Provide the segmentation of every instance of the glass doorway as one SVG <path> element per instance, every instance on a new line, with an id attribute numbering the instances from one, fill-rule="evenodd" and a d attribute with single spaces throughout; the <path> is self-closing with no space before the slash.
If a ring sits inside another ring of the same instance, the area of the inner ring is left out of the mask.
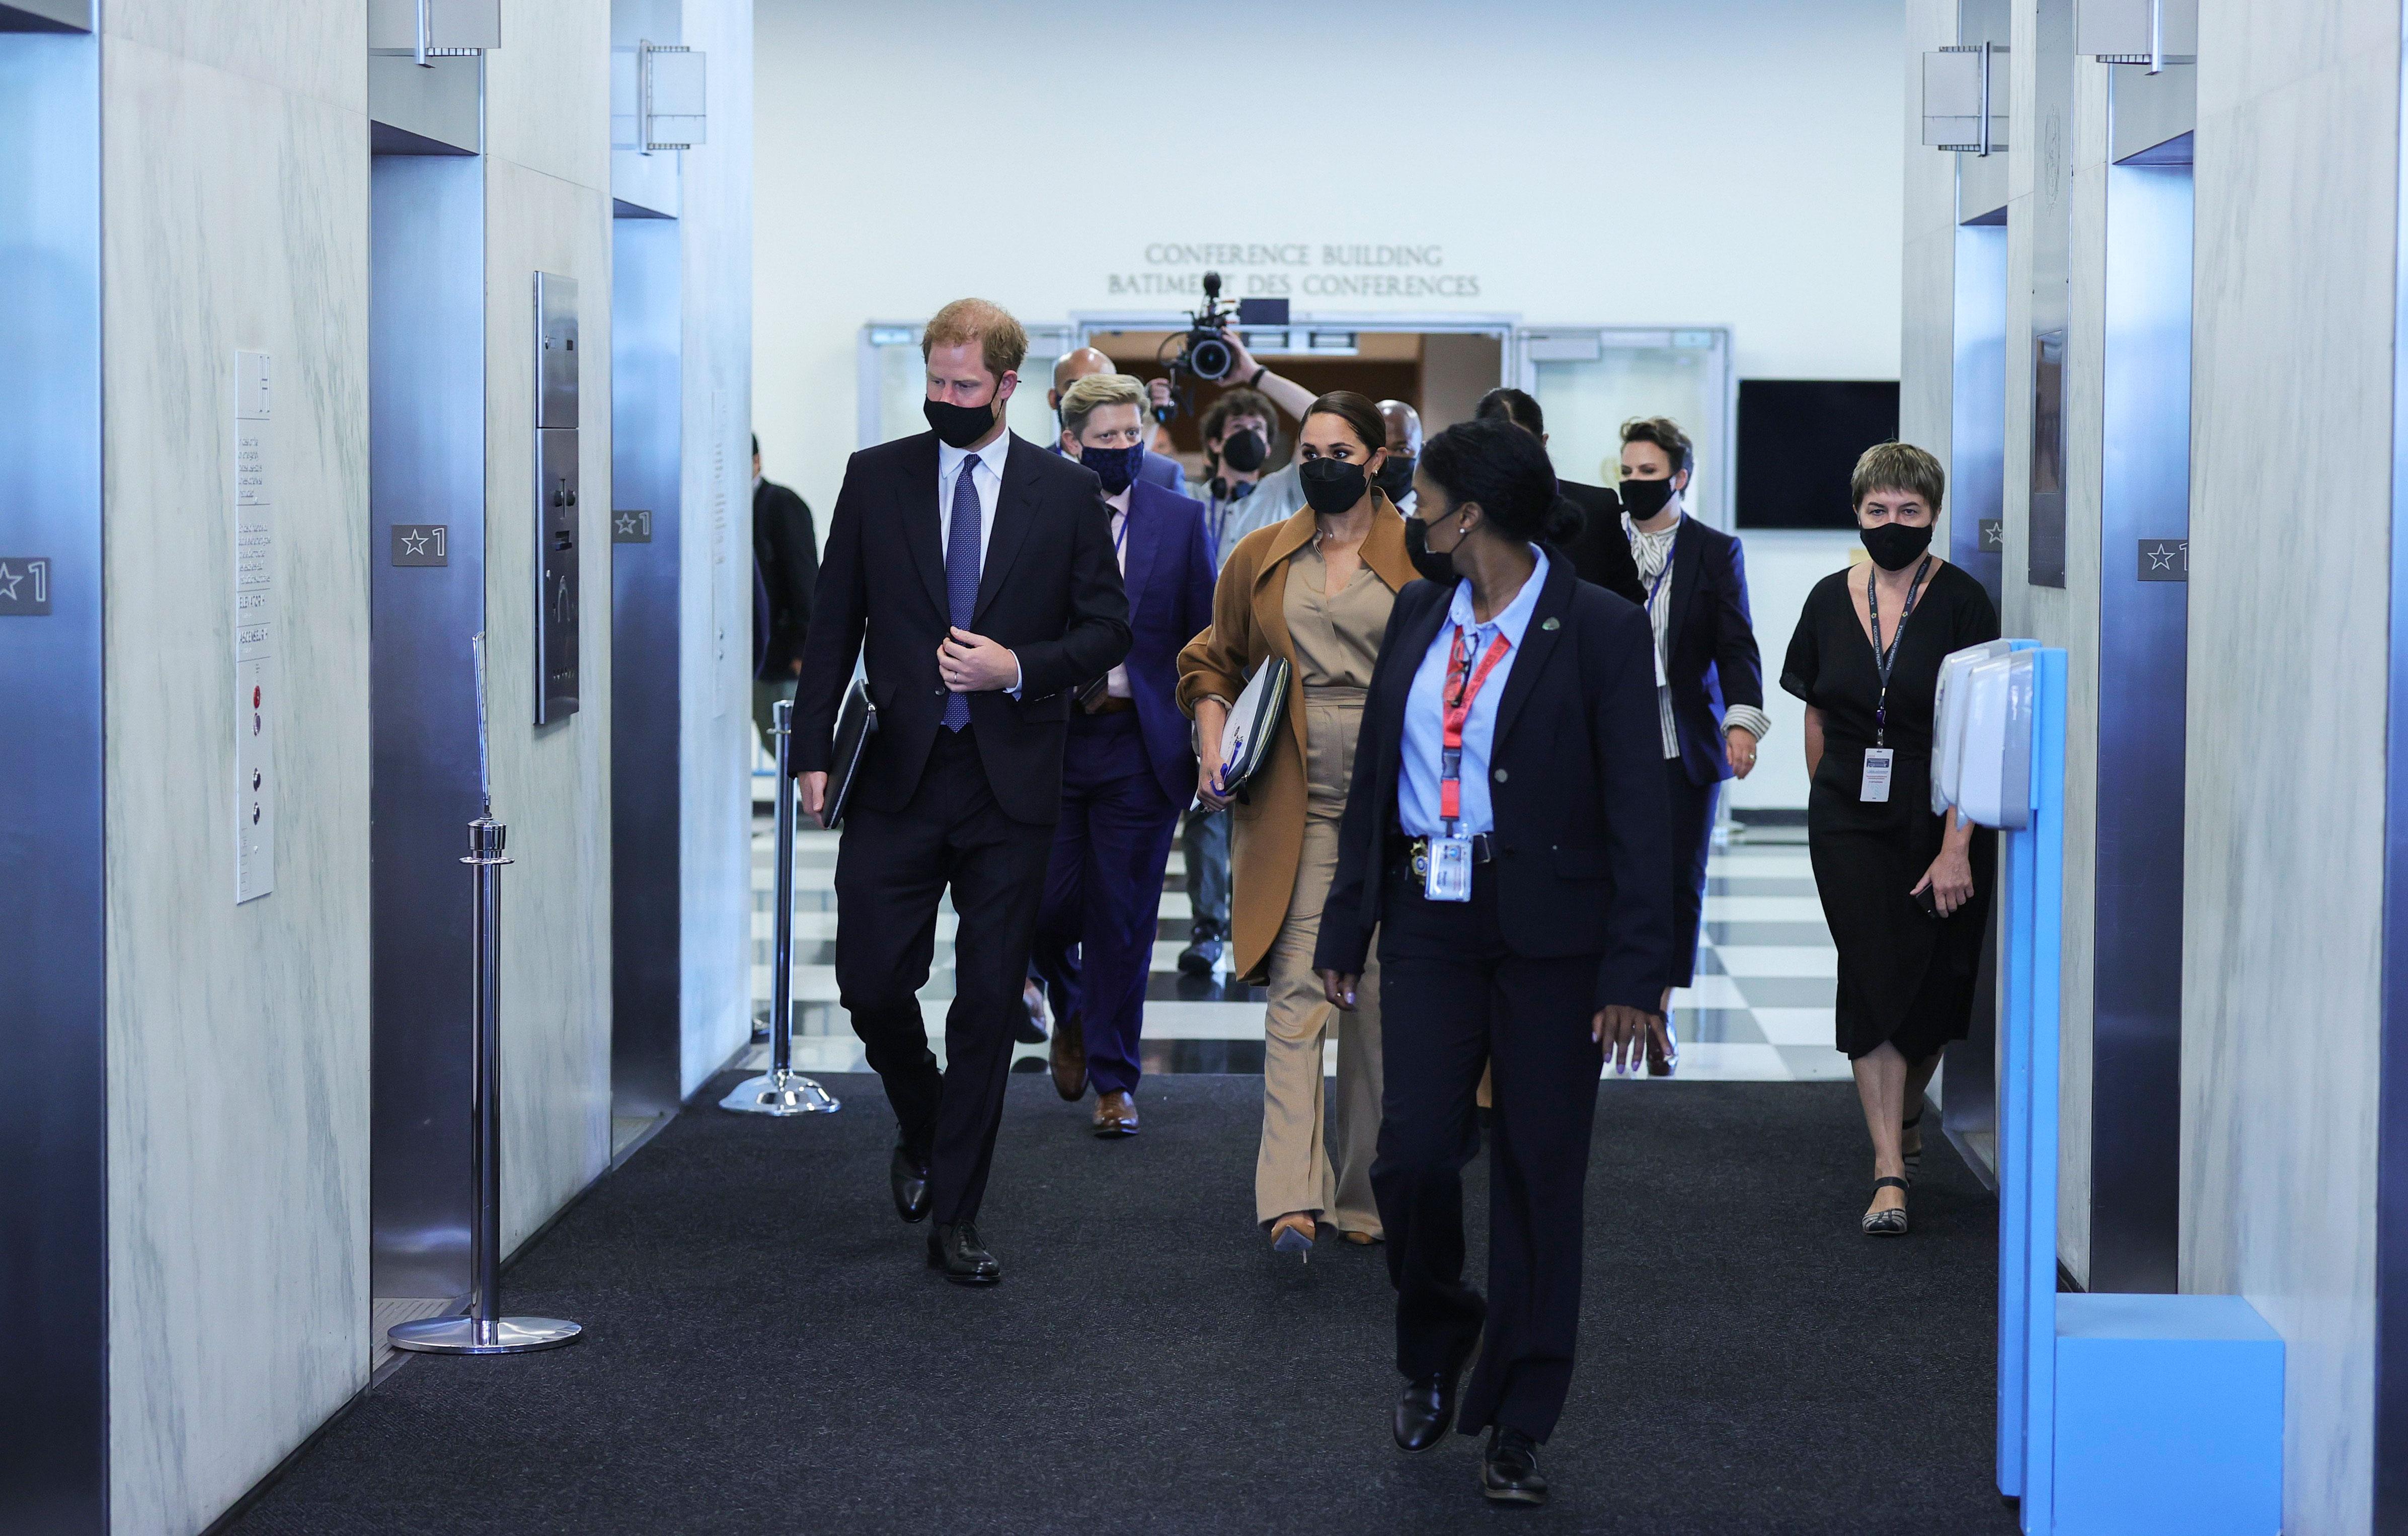
<path id="1" fill-rule="evenodd" d="M 1679 329 L 1553 325 L 1516 328 L 1514 382 L 1537 397 L 1546 416 L 1550 452 L 1561 479 L 1612 485 L 1618 478 L 1621 423 L 1635 417 L 1670 416 L 1686 431 L 1696 445 L 1697 466 L 1684 505 L 1711 526 L 1733 528 L 1735 382 L 1731 370 L 1730 333 L 1725 326 Z"/>

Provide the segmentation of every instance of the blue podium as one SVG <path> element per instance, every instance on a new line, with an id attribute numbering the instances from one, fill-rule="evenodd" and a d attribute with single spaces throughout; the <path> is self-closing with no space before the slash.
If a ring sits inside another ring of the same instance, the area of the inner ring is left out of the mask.
<path id="1" fill-rule="evenodd" d="M 2243 1298 L 2207 1295 L 2059 1295 L 2057 1285 L 2066 657 L 2064 651 L 2017 639 L 1958 653 L 1943 668 L 1935 739 L 1935 790 L 1976 823 L 2003 830 L 2002 1048 L 1999 1100 L 2000 1224 L 1998 1487 L 2019 1501 L 2022 1530 L 2036 1536 L 2279 1536 L 2282 1514 L 2284 1342 Z"/>

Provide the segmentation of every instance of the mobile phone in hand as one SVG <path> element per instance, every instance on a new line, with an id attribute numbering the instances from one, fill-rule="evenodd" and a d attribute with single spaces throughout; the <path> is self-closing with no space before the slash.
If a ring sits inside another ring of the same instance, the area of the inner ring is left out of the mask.
<path id="1" fill-rule="evenodd" d="M 1928 883 L 1912 894 L 1928 915 L 1937 919 L 1942 916 L 1937 905 L 1936 887 Z"/>

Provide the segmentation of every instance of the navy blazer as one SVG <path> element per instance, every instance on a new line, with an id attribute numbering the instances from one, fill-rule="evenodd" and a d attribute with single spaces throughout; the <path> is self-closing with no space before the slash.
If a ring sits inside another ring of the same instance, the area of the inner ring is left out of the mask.
<path id="1" fill-rule="evenodd" d="M 1596 1002 L 1656 1010 L 1671 943 L 1670 851 L 1650 630 L 1644 611 L 1626 599 L 1578 578 L 1570 558 L 1550 548 L 1547 578 L 1500 698 L 1490 754 L 1498 926 L 1511 951 L 1526 957 L 1599 956 Z M 1321 916 L 1314 968 L 1360 975 L 1381 917 L 1398 819 L 1402 729 L 1412 680 L 1446 618 L 1453 584 L 1412 581 L 1398 596 L 1369 684 L 1349 796 L 1340 826 L 1338 868 Z"/>
<path id="2" fill-rule="evenodd" d="M 1131 483 L 1126 524 L 1125 583 L 1133 641 L 1125 661 L 1148 760 L 1168 798 L 1183 809 L 1194 797 L 1198 774 L 1190 724 L 1177 703 L 1178 657 L 1182 648 L 1211 623 L 1216 569 L 1200 501 L 1142 481 Z"/>
<path id="3" fill-rule="evenodd" d="M 1666 672 L 1683 766 L 1692 783 L 1702 785 L 1731 777 L 1722 721 L 1728 705 L 1764 706 L 1761 661 L 1752 624 L 1741 540 L 1685 513 L 1677 526 L 1671 559 L 1670 606 L 1667 623 Z"/>

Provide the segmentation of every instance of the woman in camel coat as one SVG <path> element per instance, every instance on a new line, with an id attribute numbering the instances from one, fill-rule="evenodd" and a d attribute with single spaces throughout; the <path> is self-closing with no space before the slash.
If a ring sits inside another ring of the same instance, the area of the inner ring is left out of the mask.
<path id="1" fill-rule="evenodd" d="M 1234 800 L 1232 862 L 1233 949 L 1236 974 L 1268 988 L 1264 1125 L 1256 1171 L 1257 1213 L 1279 1251 L 1308 1253 L 1324 1218 L 1354 1242 L 1377 1242 L 1382 1230 L 1369 1176 L 1380 1126 L 1383 1082 L 1377 1002 L 1345 1013 L 1329 1006 L 1312 965 L 1322 907 L 1332 877 L 1366 690 L 1397 592 L 1416 578 L 1399 512 L 1369 481 L 1385 458 L 1383 423 L 1370 400 L 1349 391 L 1319 398 L 1298 426 L 1299 472 L 1310 504 L 1287 520 L 1250 533 L 1231 553 L 1217 581 L 1213 624 L 1182 653 L 1180 704 L 1197 719 L 1202 752 L 1198 797 L 1209 808 L 1227 803 L 1218 782 L 1219 749 L 1229 704 L 1268 659 L 1285 658 L 1293 670 L 1283 721 L 1264 767 Z M 1337 1032 L 1336 1166 L 1324 1141 L 1323 1040 Z M 1377 983 L 1366 977 L 1361 996 L 1376 1000 Z"/>

